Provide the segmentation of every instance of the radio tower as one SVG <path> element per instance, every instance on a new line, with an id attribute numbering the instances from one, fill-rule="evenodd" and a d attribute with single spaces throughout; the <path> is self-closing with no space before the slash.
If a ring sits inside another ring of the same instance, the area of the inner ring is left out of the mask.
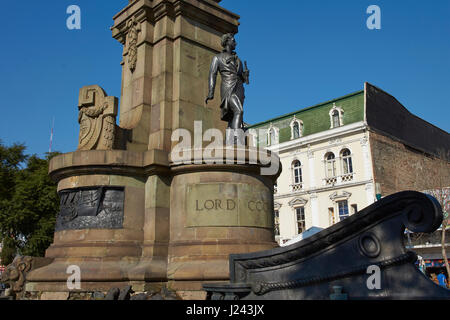
<path id="1" fill-rule="evenodd" d="M 54 126 L 55 118 L 53 118 L 52 126 L 51 129 L 50 142 L 49 149 L 49 153 L 51 153 L 52 148 L 53 134 Z"/>

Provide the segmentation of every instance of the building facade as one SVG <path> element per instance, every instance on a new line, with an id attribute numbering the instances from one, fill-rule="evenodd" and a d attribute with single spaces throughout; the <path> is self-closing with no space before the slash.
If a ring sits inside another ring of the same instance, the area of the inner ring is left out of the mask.
<path id="1" fill-rule="evenodd" d="M 283 170 L 277 182 L 274 196 L 276 241 L 282 245 L 286 242 L 297 237 L 304 231 L 313 227 L 326 228 L 342 220 L 375 202 L 377 198 L 405 190 L 423 190 L 436 188 L 435 181 L 439 180 L 442 185 L 450 186 L 450 166 L 447 153 L 450 148 L 450 134 L 409 113 L 395 98 L 369 83 L 365 83 L 363 90 L 320 104 L 250 126 L 249 130 L 253 138 L 253 143 L 278 153 L 282 162 Z M 436 170 L 437 166 L 443 170 Z"/>

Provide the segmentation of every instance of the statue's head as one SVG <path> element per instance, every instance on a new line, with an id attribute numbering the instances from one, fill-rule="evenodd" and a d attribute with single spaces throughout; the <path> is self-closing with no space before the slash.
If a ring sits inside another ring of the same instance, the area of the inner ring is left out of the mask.
<path id="1" fill-rule="evenodd" d="M 232 50 L 234 50 L 236 46 L 236 42 L 234 36 L 234 34 L 230 33 L 226 33 L 228 34 L 224 34 L 221 39 L 221 44 L 223 48 L 225 48 L 229 45 Z"/>

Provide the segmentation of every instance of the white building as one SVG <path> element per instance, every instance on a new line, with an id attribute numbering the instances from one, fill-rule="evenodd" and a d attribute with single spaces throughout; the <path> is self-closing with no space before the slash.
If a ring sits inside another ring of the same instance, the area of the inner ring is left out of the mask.
<path id="1" fill-rule="evenodd" d="M 249 127 L 256 143 L 279 154 L 283 169 L 276 186 L 274 195 L 275 225 L 276 240 L 282 245 L 311 227 L 326 228 L 340 221 L 375 202 L 377 197 L 408 189 L 422 190 L 423 186 L 413 187 L 400 184 L 392 185 L 389 169 L 396 157 L 414 156 L 399 147 L 393 151 L 380 149 L 382 138 L 392 144 L 398 143 L 402 147 L 420 149 L 422 141 L 418 141 L 396 138 L 417 126 L 410 123 L 419 121 L 425 137 L 427 130 L 433 130 L 437 142 L 444 146 L 449 144 L 449 135 L 436 132 L 435 127 L 412 115 L 393 97 L 366 82 L 364 89 L 355 93 L 263 122 Z M 382 127 L 390 121 L 396 121 L 397 127 L 391 124 L 392 132 Z M 423 165 L 424 171 L 433 163 Z M 385 107 L 388 112 L 379 111 Z M 401 173 L 401 168 L 394 173 Z M 398 136 L 395 130 L 399 130 Z"/>

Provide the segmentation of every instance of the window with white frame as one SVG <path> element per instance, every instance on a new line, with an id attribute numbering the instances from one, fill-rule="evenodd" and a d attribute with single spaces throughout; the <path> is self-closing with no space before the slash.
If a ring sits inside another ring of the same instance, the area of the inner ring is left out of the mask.
<path id="1" fill-rule="evenodd" d="M 338 207 L 339 217 L 340 221 L 341 221 L 349 217 L 349 211 L 348 202 L 347 200 L 343 200 L 341 201 L 337 201 Z"/>
<path id="2" fill-rule="evenodd" d="M 274 145 L 278 143 L 278 129 L 271 124 L 268 130 L 267 135 L 267 145 L 269 146 Z"/>
<path id="3" fill-rule="evenodd" d="M 343 174 L 349 174 L 353 173 L 353 169 L 352 158 L 351 153 L 349 149 L 345 149 L 343 150 L 342 150 L 341 154 L 343 166 Z"/>
<path id="4" fill-rule="evenodd" d="M 303 122 L 300 120 L 296 119 L 295 115 L 294 118 L 290 124 L 291 130 L 291 140 L 300 138 L 303 134 Z"/>
<path id="5" fill-rule="evenodd" d="M 333 104 L 333 108 L 331 109 L 329 113 L 330 117 L 331 127 L 329 128 L 335 128 L 339 127 L 343 125 L 343 114 L 344 112 L 342 108 L 337 106 L 335 105 L 337 104 Z"/>
<path id="6" fill-rule="evenodd" d="M 295 160 L 292 164 L 293 174 L 293 183 L 296 184 L 301 184 L 303 181 L 302 172 L 302 168 L 301 163 L 299 160 Z"/>
<path id="7" fill-rule="evenodd" d="M 303 206 L 301 207 L 299 207 L 295 208 L 296 217 L 297 225 L 297 233 L 300 234 L 305 231 L 305 210 Z"/>
<path id="8" fill-rule="evenodd" d="M 339 127 L 340 126 L 339 113 L 337 110 L 334 110 L 332 114 L 333 128 Z"/>
<path id="9" fill-rule="evenodd" d="M 336 176 L 336 161 L 334 153 L 330 152 L 328 152 L 325 156 L 325 161 L 326 177 L 328 178 L 332 178 Z"/>
<path id="10" fill-rule="evenodd" d="M 298 122 L 295 122 L 293 126 L 293 139 L 296 139 L 300 137 L 300 127 Z"/>

